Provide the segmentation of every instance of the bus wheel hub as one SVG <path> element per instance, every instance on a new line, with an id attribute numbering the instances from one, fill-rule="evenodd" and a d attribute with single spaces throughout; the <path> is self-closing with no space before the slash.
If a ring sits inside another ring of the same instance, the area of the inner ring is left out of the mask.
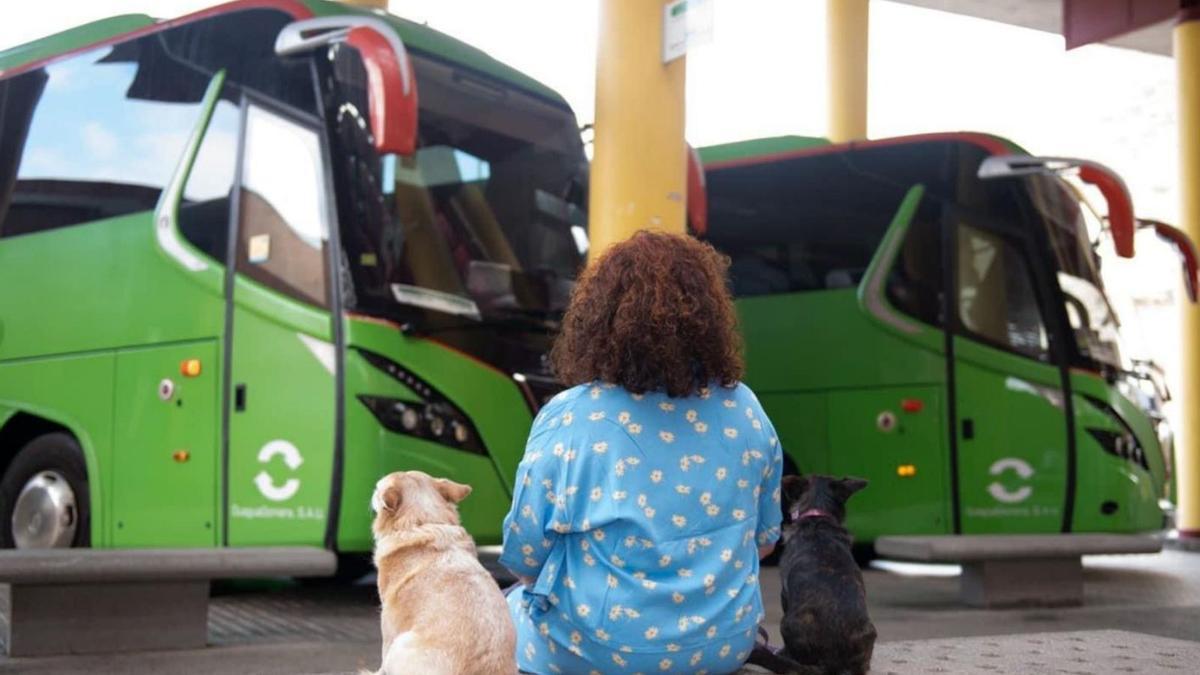
<path id="1" fill-rule="evenodd" d="M 18 549 L 33 548 L 63 548 L 71 546 L 76 530 L 76 509 L 75 496 L 67 480 L 59 472 L 47 470 L 37 473 L 28 480 L 16 500 L 11 523 L 13 540 Z"/>

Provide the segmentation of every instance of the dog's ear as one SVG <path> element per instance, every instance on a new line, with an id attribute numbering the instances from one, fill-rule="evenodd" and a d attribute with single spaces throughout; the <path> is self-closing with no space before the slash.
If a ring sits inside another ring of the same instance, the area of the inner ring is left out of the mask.
<path id="1" fill-rule="evenodd" d="M 386 511 L 393 512 L 397 511 L 403 502 L 403 495 L 401 487 L 397 482 L 393 481 L 386 486 L 381 492 L 379 498 L 381 508 Z"/>
<path id="2" fill-rule="evenodd" d="M 797 475 L 787 475 L 782 478 L 781 483 L 782 493 L 787 503 L 793 503 L 799 499 L 808 486 L 808 478 Z"/>
<path id="3" fill-rule="evenodd" d="M 856 477 L 844 477 L 836 482 L 840 487 L 846 498 L 848 498 L 869 485 L 868 481 L 864 479 Z"/>
<path id="4" fill-rule="evenodd" d="M 472 491 L 472 487 L 468 485 L 459 483 L 443 478 L 439 478 L 434 481 L 436 488 L 441 496 L 448 501 L 454 503 L 458 503 L 464 500 Z"/>

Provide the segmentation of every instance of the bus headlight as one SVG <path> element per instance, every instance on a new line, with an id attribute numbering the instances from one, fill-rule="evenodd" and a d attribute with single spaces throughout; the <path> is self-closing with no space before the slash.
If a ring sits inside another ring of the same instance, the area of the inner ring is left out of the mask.
<path id="1" fill-rule="evenodd" d="M 383 427 L 395 433 L 419 438 L 451 448 L 482 455 L 488 454 L 482 438 L 467 415 L 437 389 L 400 365 L 381 355 L 359 349 L 358 353 L 370 364 L 406 386 L 419 400 L 403 400 L 390 397 L 364 394 L 357 397 L 375 417 Z"/>
<path id="2" fill-rule="evenodd" d="M 430 403 L 403 401 L 382 396 L 361 395 L 357 397 L 385 429 L 396 433 L 415 437 L 456 449 L 479 454 L 486 454 L 486 450 L 472 430 L 470 423 L 458 409 L 445 402 Z"/>

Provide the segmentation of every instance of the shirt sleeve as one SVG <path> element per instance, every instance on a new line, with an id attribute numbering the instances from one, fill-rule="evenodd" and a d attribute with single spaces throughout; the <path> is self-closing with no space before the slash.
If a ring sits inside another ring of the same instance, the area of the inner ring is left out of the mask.
<path id="1" fill-rule="evenodd" d="M 762 430 L 768 446 L 767 461 L 763 471 L 758 499 L 758 523 L 756 529 L 756 539 L 759 547 L 775 543 L 780 539 L 782 519 L 781 482 L 783 467 L 783 451 L 773 426 L 760 406 L 758 410 L 759 417 L 762 421 Z"/>
<path id="2" fill-rule="evenodd" d="M 562 462 L 554 454 L 554 448 L 563 444 L 559 414 L 547 406 L 535 421 L 522 460 L 518 466 L 513 492 L 512 506 L 504 521 L 502 553 L 499 562 L 512 572 L 522 576 L 536 578 L 551 551 L 559 534 L 568 530 L 570 521 L 565 492 L 566 477 Z"/>

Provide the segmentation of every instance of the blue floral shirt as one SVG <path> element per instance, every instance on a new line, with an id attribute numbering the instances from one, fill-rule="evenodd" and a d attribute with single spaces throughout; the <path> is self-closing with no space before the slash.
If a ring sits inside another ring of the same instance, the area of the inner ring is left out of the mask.
<path id="1" fill-rule="evenodd" d="M 516 479 L 512 509 L 506 517 L 502 564 L 534 583 L 508 596 L 518 636 L 517 656 L 520 669 L 534 673 L 649 672 L 734 672 L 748 656 L 763 612 L 758 580 L 758 546 L 776 542 L 781 522 L 780 487 L 782 452 L 772 426 L 749 387 L 710 387 L 689 398 L 670 398 L 663 394 L 634 395 L 610 384 L 579 385 L 556 396 L 536 417 Z"/>

